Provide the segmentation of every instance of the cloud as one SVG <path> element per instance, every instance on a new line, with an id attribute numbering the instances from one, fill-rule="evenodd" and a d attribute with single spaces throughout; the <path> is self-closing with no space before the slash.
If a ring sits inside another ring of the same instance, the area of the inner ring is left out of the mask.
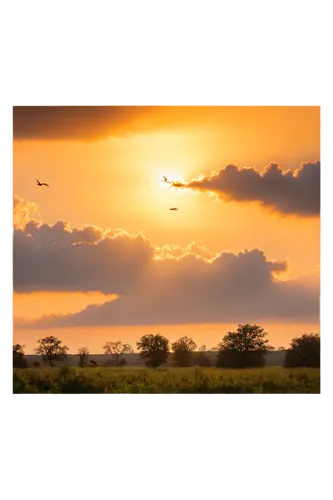
<path id="1" fill-rule="evenodd" d="M 164 245 L 159 247 L 155 247 L 155 258 L 162 259 L 171 258 L 173 257 L 178 258 L 183 257 L 187 255 L 193 255 L 198 257 L 202 257 L 209 260 L 218 255 L 219 254 L 213 252 L 205 245 L 199 245 L 193 242 L 184 248 L 177 245 Z"/>
<path id="2" fill-rule="evenodd" d="M 161 132 L 184 133 L 184 129 L 196 132 L 201 129 L 203 123 L 207 124 L 212 127 L 220 122 L 223 105 L 217 106 L 213 104 L 197 107 L 188 103 L 164 104 L 134 102 L 130 103 L 119 103 L 71 104 L 62 104 L 28 105 L 16 104 L 11 107 L 11 140 L 34 140 L 89 141 L 104 140 L 110 137 L 122 137 L 134 134 L 140 134 Z M 130 96 L 118 96 L 124 99 Z"/>
<path id="3" fill-rule="evenodd" d="M 140 114 L 140 107 L 120 106 L 22 106 L 17 106 L 13 108 L 13 127 L 14 139 L 44 139 L 67 140 L 71 139 L 83 140 L 105 138 L 112 134 L 123 130 L 123 126 L 124 122 L 128 122 L 129 131 L 131 127 L 130 123 L 136 116 Z"/>
<path id="4" fill-rule="evenodd" d="M 75 291 L 100 291 L 106 294 L 113 293 L 121 294 L 128 291 L 137 284 L 151 260 L 152 252 L 149 242 L 141 234 L 133 236 L 121 230 L 103 232 L 100 228 L 92 226 L 85 226 L 81 229 L 73 228 L 66 222 L 60 221 L 53 225 L 41 224 L 31 220 L 23 229 L 15 229 L 14 234 L 14 290 L 20 293 L 40 290 Z"/>
<path id="5" fill-rule="evenodd" d="M 297 281 L 279 281 L 277 275 L 287 269 L 286 262 L 268 260 L 262 251 L 255 249 L 238 253 L 226 252 L 214 253 L 194 243 L 185 248 L 170 245 L 156 246 L 142 234 L 130 234 L 121 229 L 104 231 L 96 227 L 71 228 L 68 223 L 60 221 L 53 225 L 43 224 L 31 221 L 22 229 L 14 229 L 14 288 L 16 292 L 30 292 L 35 290 L 100 291 L 106 294 L 117 294 L 118 298 L 100 305 L 91 305 L 76 314 L 46 316 L 32 321 L 16 319 L 16 326 L 39 328 L 86 325 L 115 325 L 205 323 L 256 321 L 271 319 L 282 321 L 317 320 L 319 312 L 319 286 L 307 286 Z"/>
<path id="6" fill-rule="evenodd" d="M 37 212 L 37 205 L 33 202 L 28 201 L 23 199 L 16 195 L 14 195 L 13 200 L 13 224 L 15 228 L 23 228 L 30 221 L 33 214 Z"/>
<path id="7" fill-rule="evenodd" d="M 217 172 L 213 173 L 209 176 L 202 176 L 186 183 L 173 182 L 172 186 L 176 188 L 186 188 L 200 191 L 213 192 L 226 201 L 256 201 L 267 207 L 284 215 L 295 214 L 302 217 L 319 215 L 320 211 L 320 160 L 303 163 L 300 168 L 294 171 L 289 170 L 283 171 L 276 163 L 272 162 L 266 167 L 263 173 L 258 172 L 255 168 L 239 168 L 235 165 L 228 165 Z"/>
<path id="8" fill-rule="evenodd" d="M 213 117 L 221 113 L 220 107 L 185 107 L 180 114 L 178 106 L 14 106 L 13 111 L 13 135 L 16 140 L 29 140 L 33 139 L 50 140 L 102 140 L 112 136 L 122 136 L 135 133 L 143 133 L 149 131 L 176 129 L 183 126 L 191 127 L 195 124 L 201 123 L 209 117 Z"/>

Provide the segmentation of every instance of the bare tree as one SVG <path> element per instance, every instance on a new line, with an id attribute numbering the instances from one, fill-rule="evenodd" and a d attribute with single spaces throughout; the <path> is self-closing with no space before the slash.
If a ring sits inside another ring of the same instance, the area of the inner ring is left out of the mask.
<path id="1" fill-rule="evenodd" d="M 124 354 L 133 353 L 133 349 L 129 344 L 125 344 L 120 341 L 114 341 L 116 342 L 109 341 L 111 342 L 105 342 L 107 343 L 103 346 L 104 352 L 105 354 L 110 355 L 112 356 L 115 361 L 116 366 L 121 366 L 123 363 L 122 357 Z"/>
<path id="2" fill-rule="evenodd" d="M 78 354 L 80 358 L 79 362 L 79 366 L 84 367 L 86 363 L 86 359 L 87 360 L 90 353 L 88 348 L 84 347 L 82 347 L 78 349 Z"/>

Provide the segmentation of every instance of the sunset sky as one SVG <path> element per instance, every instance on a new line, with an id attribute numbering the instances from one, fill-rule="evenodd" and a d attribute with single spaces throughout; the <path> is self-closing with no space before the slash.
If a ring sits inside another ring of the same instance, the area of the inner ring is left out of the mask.
<path id="1" fill-rule="evenodd" d="M 105 341 L 121 340 L 132 345 L 145 333 L 161 333 L 171 341 L 183 335 L 191 336 L 198 345 L 216 346 L 226 332 L 246 321 L 264 326 L 273 347 L 287 346 L 293 336 L 319 331 L 320 212 L 320 107 L 14 107 L 13 175 L 14 199 L 14 342 L 26 345 L 26 353 L 32 353 L 38 339 L 51 334 L 61 338 L 74 354 L 80 346 L 87 346 L 93 354 L 100 352 Z M 37 187 L 36 180 L 48 183 L 50 187 Z M 174 184 L 162 182 L 164 175 Z"/>

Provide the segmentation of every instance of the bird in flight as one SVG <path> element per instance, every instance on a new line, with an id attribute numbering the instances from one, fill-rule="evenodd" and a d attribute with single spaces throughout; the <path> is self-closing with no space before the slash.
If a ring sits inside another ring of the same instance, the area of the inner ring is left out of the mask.
<path id="1" fill-rule="evenodd" d="M 163 176 L 164 180 L 161 182 L 163 182 L 167 183 L 172 184 L 172 182 L 168 180 L 166 176 Z"/>
<path id="2" fill-rule="evenodd" d="M 169 208 L 169 210 L 175 211 L 180 210 L 176 207 L 172 207 L 174 208 Z"/>
<path id="3" fill-rule="evenodd" d="M 48 187 L 50 186 L 46 183 L 40 183 L 38 179 L 36 179 L 37 181 L 37 185 L 39 186 L 43 186 L 44 185 Z"/>

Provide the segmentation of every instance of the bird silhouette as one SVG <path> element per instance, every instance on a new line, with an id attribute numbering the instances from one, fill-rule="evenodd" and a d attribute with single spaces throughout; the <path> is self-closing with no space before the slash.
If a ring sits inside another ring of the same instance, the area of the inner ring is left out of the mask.
<path id="1" fill-rule="evenodd" d="M 174 208 L 169 208 L 169 210 L 174 211 L 180 210 L 176 207 L 172 207 Z"/>
<path id="2" fill-rule="evenodd" d="M 171 184 L 171 181 L 168 180 L 166 176 L 163 175 L 164 180 L 162 182 L 168 183 Z"/>
<path id="3" fill-rule="evenodd" d="M 37 181 L 37 185 L 39 186 L 43 186 L 44 185 L 48 187 L 50 186 L 46 183 L 40 183 L 38 179 L 36 179 Z"/>

